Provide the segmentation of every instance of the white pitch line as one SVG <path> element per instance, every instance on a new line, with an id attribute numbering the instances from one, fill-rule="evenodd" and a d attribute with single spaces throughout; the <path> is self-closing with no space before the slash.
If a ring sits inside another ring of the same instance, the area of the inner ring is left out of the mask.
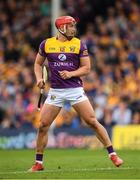
<path id="1" fill-rule="evenodd" d="M 84 171 L 82 172 L 89 171 L 87 172 L 98 171 L 104 171 L 119 170 L 127 170 L 138 169 L 140 168 L 126 167 L 116 168 L 109 167 L 107 168 L 100 168 L 86 169 L 87 168 L 83 169 L 51 169 L 53 170 L 49 169 L 45 171 L 39 171 L 34 173 L 47 173 L 51 172 L 51 173 L 55 172 L 53 173 L 58 172 L 79 172 Z M 26 173 L 30 174 L 33 172 L 23 171 L 16 171 L 14 172 L 0 172 L 0 174 L 28 174 Z"/>

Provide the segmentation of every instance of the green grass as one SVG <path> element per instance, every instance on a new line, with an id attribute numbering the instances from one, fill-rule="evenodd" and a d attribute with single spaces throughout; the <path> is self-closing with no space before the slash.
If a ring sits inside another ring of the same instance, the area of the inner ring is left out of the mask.
<path id="1" fill-rule="evenodd" d="M 0 179 L 140 179 L 140 151 L 136 151 L 128 150 L 118 151 L 118 154 L 123 158 L 125 162 L 123 166 L 119 168 L 114 167 L 114 166 L 108 158 L 107 154 L 105 150 L 95 150 L 77 149 L 59 150 L 46 150 L 44 160 L 45 170 L 40 172 L 35 173 L 31 173 L 27 172 L 27 169 L 30 168 L 34 160 L 34 156 L 35 152 L 32 150 L 0 150 Z"/>

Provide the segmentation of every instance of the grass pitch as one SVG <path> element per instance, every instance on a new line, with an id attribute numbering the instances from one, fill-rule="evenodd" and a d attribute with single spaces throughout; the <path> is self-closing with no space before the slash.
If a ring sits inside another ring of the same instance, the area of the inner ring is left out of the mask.
<path id="1" fill-rule="evenodd" d="M 44 162 L 45 170 L 40 172 L 32 173 L 26 172 L 31 166 L 34 161 L 35 150 L 0 150 L 0 179 L 140 179 L 140 151 L 126 150 L 118 151 L 118 153 L 124 160 L 124 165 L 119 168 L 115 167 L 108 158 L 108 156 L 105 150 L 94 150 L 78 149 L 58 150 L 58 149 L 52 150 L 45 150 Z"/>

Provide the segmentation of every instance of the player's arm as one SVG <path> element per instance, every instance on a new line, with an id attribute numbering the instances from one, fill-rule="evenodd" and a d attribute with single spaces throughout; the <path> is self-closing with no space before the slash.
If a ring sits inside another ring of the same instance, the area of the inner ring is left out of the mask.
<path id="1" fill-rule="evenodd" d="M 37 86 L 40 88 L 44 88 L 45 86 L 45 84 L 42 77 L 42 66 L 45 60 L 45 57 L 42 56 L 38 53 L 35 60 L 34 67 L 34 71 L 36 78 L 37 82 Z"/>
<path id="2" fill-rule="evenodd" d="M 42 41 L 39 47 L 39 50 L 35 60 L 34 67 L 34 71 L 36 78 L 37 82 L 37 86 L 42 89 L 45 87 L 45 84 L 43 80 L 42 73 L 42 66 L 46 58 L 45 46 L 46 40 L 45 40 L 43 41 Z"/>
<path id="3" fill-rule="evenodd" d="M 87 57 L 81 57 L 80 60 L 80 66 L 77 70 L 73 71 L 71 71 L 71 76 L 73 77 L 80 76 L 78 77 L 86 75 L 90 72 L 91 66 L 90 60 L 89 56 L 85 56 Z"/>
<path id="4" fill-rule="evenodd" d="M 82 76 L 87 75 L 90 71 L 91 65 L 90 64 L 90 60 L 89 56 L 85 56 L 87 57 L 81 57 L 80 60 L 80 66 L 77 70 L 73 71 L 66 71 L 68 70 L 59 71 L 60 76 L 64 79 L 70 79 L 68 78 L 79 76 L 79 77 Z"/>

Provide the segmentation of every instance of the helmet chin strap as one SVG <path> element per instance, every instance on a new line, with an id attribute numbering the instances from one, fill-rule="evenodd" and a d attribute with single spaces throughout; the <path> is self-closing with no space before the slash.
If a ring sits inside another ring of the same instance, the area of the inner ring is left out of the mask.
<path id="1" fill-rule="evenodd" d="M 63 31 L 59 29 L 58 30 L 59 32 L 69 40 L 70 40 L 74 37 L 68 36 L 66 34 L 66 25 L 64 25 L 64 31 Z"/>

